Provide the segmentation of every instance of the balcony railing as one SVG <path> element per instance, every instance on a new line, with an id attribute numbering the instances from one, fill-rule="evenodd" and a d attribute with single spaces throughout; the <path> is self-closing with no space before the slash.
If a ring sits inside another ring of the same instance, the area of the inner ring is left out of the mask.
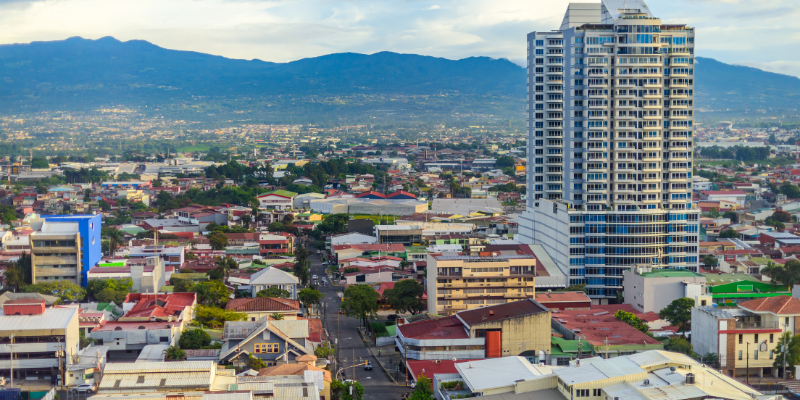
<path id="1" fill-rule="evenodd" d="M 737 321 L 735 325 L 736 329 L 780 329 L 779 323 L 777 321 L 767 322 L 762 321 L 758 322 Z"/>

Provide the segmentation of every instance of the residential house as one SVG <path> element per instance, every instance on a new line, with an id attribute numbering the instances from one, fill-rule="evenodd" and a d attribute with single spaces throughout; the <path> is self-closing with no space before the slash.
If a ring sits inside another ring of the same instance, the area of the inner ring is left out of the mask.
<path id="1" fill-rule="evenodd" d="M 259 291 L 272 287 L 276 287 L 289 292 L 291 299 L 297 299 L 299 279 L 293 275 L 275 267 L 267 267 L 254 274 L 250 278 L 249 285 L 251 292 L 251 296 L 255 297 Z"/>
<path id="2" fill-rule="evenodd" d="M 279 298 L 256 297 L 254 298 L 246 298 L 230 299 L 226 304 L 226 310 L 246 313 L 249 321 L 256 321 L 275 314 L 283 315 L 283 318 L 287 320 L 296 319 L 302 312 L 299 301 L 295 300 Z"/>

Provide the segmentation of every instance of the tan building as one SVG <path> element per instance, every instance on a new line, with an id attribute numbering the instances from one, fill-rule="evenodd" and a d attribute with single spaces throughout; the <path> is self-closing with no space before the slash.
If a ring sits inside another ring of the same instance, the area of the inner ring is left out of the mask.
<path id="1" fill-rule="evenodd" d="M 470 256 L 446 256 L 439 254 L 429 255 L 427 259 L 427 280 L 428 312 L 441 315 L 451 315 L 458 311 L 505 303 L 526 298 L 535 298 L 535 273 L 538 260 L 532 255 L 501 255 L 497 252 L 488 255 Z"/>

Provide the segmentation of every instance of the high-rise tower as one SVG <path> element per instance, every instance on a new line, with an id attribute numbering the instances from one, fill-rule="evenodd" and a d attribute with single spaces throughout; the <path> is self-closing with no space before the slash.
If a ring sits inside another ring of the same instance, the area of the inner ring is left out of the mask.
<path id="1" fill-rule="evenodd" d="M 529 33 L 527 43 L 528 143 L 527 210 L 520 218 L 520 242 L 543 244 L 562 270 L 569 273 L 570 284 L 586 283 L 587 294 L 601 304 L 615 298 L 622 289 L 622 273 L 629 268 L 674 268 L 698 270 L 699 210 L 692 204 L 694 51 L 694 29 L 683 25 L 663 25 L 642 0 L 604 0 L 600 3 L 571 3 L 559 30 Z"/>

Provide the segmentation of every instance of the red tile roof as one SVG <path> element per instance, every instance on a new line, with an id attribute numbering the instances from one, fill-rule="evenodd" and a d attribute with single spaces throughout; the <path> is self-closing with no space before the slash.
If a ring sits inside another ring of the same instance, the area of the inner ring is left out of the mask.
<path id="1" fill-rule="evenodd" d="M 137 302 L 122 318 L 157 317 L 178 316 L 185 308 L 196 304 L 196 293 L 191 293 L 151 294 L 131 293 L 126 296 L 125 303 Z"/>
<path id="2" fill-rule="evenodd" d="M 786 295 L 780 296 L 756 299 L 740 303 L 739 302 L 739 307 L 755 312 L 770 312 L 778 315 L 789 314 L 800 314 L 800 299 Z"/>
<path id="3" fill-rule="evenodd" d="M 601 305 L 594 305 L 588 310 L 564 310 L 553 313 L 551 318 L 574 332 L 579 332 L 581 336 L 592 344 L 598 346 L 602 346 L 607 338 L 609 345 L 640 344 L 659 344 L 660 342 L 652 338 L 633 327 L 617 319 L 613 314 L 618 310 L 630 312 L 641 318 L 648 319 L 646 315 L 638 312 L 630 304 Z"/>
<path id="4" fill-rule="evenodd" d="M 432 378 L 434 374 L 445 374 L 456 373 L 458 372 L 455 366 L 456 363 L 460 363 L 473 361 L 471 358 L 466 360 L 407 360 L 406 362 L 408 366 L 410 375 L 416 380 L 421 374 L 429 378 Z M 424 370 L 424 374 L 421 372 Z"/>
<path id="5" fill-rule="evenodd" d="M 591 299 L 583 292 L 549 292 L 545 293 L 536 293 L 535 299 L 544 305 L 547 303 L 560 302 L 587 302 L 591 303 Z"/>
<path id="6" fill-rule="evenodd" d="M 243 311 L 300 311 L 299 300 L 294 300 L 278 298 L 258 297 L 256 298 L 250 298 L 230 299 L 226 305 L 226 310 Z"/>
<path id="7" fill-rule="evenodd" d="M 455 339 L 468 339 L 469 335 L 461 321 L 456 316 L 451 316 L 442 318 L 401 325 L 397 328 L 405 338 L 418 339 L 425 339 L 429 340 L 436 339 L 446 340 Z"/>

